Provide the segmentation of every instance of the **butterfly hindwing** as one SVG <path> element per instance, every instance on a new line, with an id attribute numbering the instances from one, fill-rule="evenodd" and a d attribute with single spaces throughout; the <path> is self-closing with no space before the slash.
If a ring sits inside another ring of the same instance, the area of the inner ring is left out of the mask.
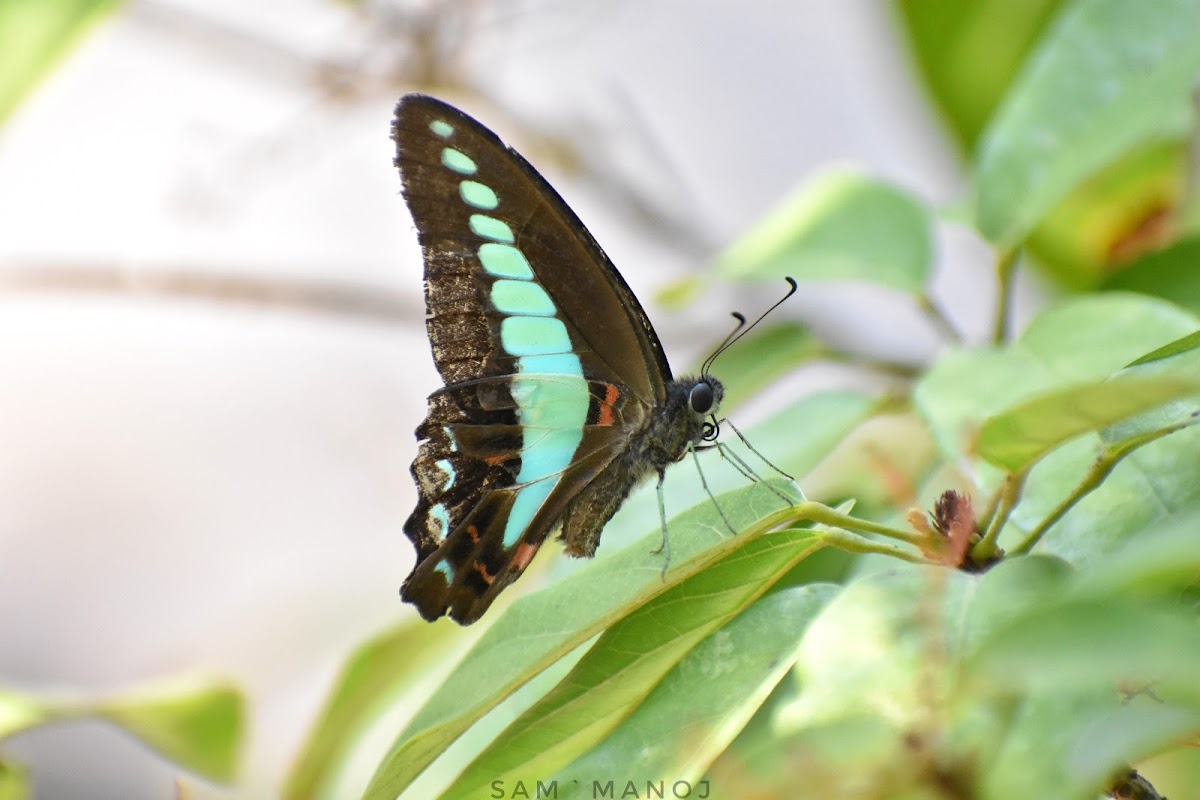
<path id="1" fill-rule="evenodd" d="M 637 479 L 653 465 L 631 469 L 630 443 L 647 430 L 653 414 L 665 401 L 671 371 L 642 307 L 591 236 L 553 189 L 518 155 L 474 119 L 433 98 L 409 94 L 398 104 L 393 130 L 404 195 L 413 216 L 424 255 L 427 326 L 434 359 L 446 386 L 431 396 L 427 418 L 417 431 L 421 444 L 412 470 L 421 496 L 404 529 L 417 549 L 417 564 L 401 592 L 429 620 L 447 613 L 462 624 L 476 620 L 505 586 L 519 576 L 555 525 L 563 524 L 568 553 L 591 556 L 603 526 Z"/>
<path id="2" fill-rule="evenodd" d="M 404 586 L 404 597 L 418 607 L 426 618 L 433 619 L 448 611 L 458 622 L 469 623 L 482 615 L 498 593 L 522 573 L 569 504 L 595 477 L 608 470 L 620 453 L 605 425 L 585 424 L 578 444 L 568 456 L 571 463 L 534 481 L 519 480 L 525 452 L 533 464 L 543 446 L 553 458 L 556 429 L 543 428 L 547 433 L 527 447 L 522 444 L 528 428 L 520 425 L 472 423 L 459 414 L 447 424 L 448 394 L 472 395 L 473 385 L 438 392 L 431 399 L 429 416 L 417 433 L 423 439 L 413 466 L 420 498 L 404 529 L 417 546 L 418 562 Z M 603 416 L 604 406 L 593 398 L 594 417 Z"/>

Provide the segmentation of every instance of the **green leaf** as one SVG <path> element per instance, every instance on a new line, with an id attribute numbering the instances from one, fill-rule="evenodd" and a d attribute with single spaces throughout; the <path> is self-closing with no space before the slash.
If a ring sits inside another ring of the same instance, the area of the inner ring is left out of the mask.
<path id="1" fill-rule="evenodd" d="M 789 672 L 797 656 L 799 641 L 811 619 L 841 588 L 828 584 L 792 588 L 765 596 L 701 642 L 669 672 L 635 711 L 602 743 L 569 765 L 557 778 L 567 797 L 576 796 L 597 777 L 633 774 L 651 782 L 685 780 L 695 785 L 711 764 L 762 705 L 775 686 Z"/>
<path id="2" fill-rule="evenodd" d="M 1057 11 L 1062 0 L 973 0 L 969 2 L 938 0 L 903 0 L 896 5 L 921 77 L 964 152 L 972 151 L 978 137 L 1049 18 Z"/>
<path id="3" fill-rule="evenodd" d="M 1136 145 L 1158 138 L 1185 133 L 1190 123 L 1190 95 L 1200 68 L 1200 48 L 1195 47 L 1194 31 L 1200 28 L 1200 0 L 1162 0 L 1152 3 L 1131 3 L 1126 0 L 1073 0 L 1053 24 L 1010 92 L 984 137 L 977 161 L 978 188 L 977 223 L 984 236 L 1003 247 L 1017 245 L 1054 205 L 1083 180 Z"/>
<path id="4" fill-rule="evenodd" d="M 1099 430 L 1133 415 L 1200 392 L 1200 381 L 1165 377 L 1123 377 L 1053 391 L 1033 398 L 986 420 L 980 431 L 977 446 L 979 456 L 1011 472 L 1023 471 L 1052 450 L 1086 432 Z"/>
<path id="5" fill-rule="evenodd" d="M 1051 599 L 1061 596 L 1074 573 L 1066 563 L 1052 556 L 1031 555 L 1022 557 L 1005 559 L 987 572 L 979 582 L 968 608 L 964 610 L 966 616 L 961 644 L 965 648 L 971 648 L 995 631 L 1010 624 L 1016 619 L 1035 610 Z"/>
<path id="6" fill-rule="evenodd" d="M 25 800 L 32 795 L 28 772 L 21 766 L 11 761 L 0 759 L 0 800 Z"/>
<path id="7" fill-rule="evenodd" d="M 1167 359 L 1182 354 L 1192 352 L 1200 348 L 1200 331 L 1196 331 L 1167 344 L 1135 360 L 1127 366 L 1131 367 L 1138 366 L 1161 360 Z"/>
<path id="8" fill-rule="evenodd" d="M 128 693 L 96 705 L 96 713 L 123 727 L 179 766 L 216 781 L 230 782 L 235 778 L 244 725 L 244 702 L 240 693 L 229 685 L 200 680 L 192 680 Z"/>
<path id="9" fill-rule="evenodd" d="M 831 171 L 812 181 L 736 242 L 717 260 L 717 267 L 725 276 L 742 279 L 791 276 L 800 281 L 832 280 L 873 282 L 921 296 L 926 289 L 932 262 L 932 216 L 927 206 L 905 191 L 881 181 L 846 171 Z"/>
<path id="10" fill-rule="evenodd" d="M 91 26 L 118 6 L 117 0 L 5 0 L 0 6 L 0 123 L 6 120 L 19 103 L 40 81 Z"/>
<path id="11" fill-rule="evenodd" d="M 924 666 L 931 648 L 946 648 L 952 655 L 960 637 L 963 611 L 982 578 L 944 569 L 897 564 L 891 570 L 870 574 L 851 583 L 818 614 L 805 633 L 794 673 L 801 692 L 775 715 L 778 731 L 788 734 L 842 720 L 874 715 L 886 720 L 898 737 L 907 725 L 917 725 L 927 711 L 927 698 L 938 692 Z"/>
<path id="12" fill-rule="evenodd" d="M 1154 686 L 1157 690 L 1186 692 L 1200 702 L 1200 688 L 1195 685 L 1196 666 L 1200 663 L 1200 630 L 1188 616 L 1177 611 L 1145 605 L 1114 601 L 1108 598 L 1077 600 L 1071 596 L 1058 603 L 1047 603 L 1019 617 L 982 641 L 965 665 L 965 674 L 978 690 L 999 693 L 1047 692 L 1109 690 L 1116 686 Z"/>
<path id="13" fill-rule="evenodd" d="M 1061 692 L 1035 695 L 1022 701 L 1005 739 L 999 743 L 999 755 L 983 778 L 982 800 L 1009 800 L 1016 797 L 1052 797 L 1056 800 L 1096 800 L 1115 771 L 1171 745 L 1176 740 L 1195 731 L 1200 721 L 1200 711 L 1156 702 L 1148 697 L 1136 697 L 1122 703 L 1112 690 L 1091 693 Z"/>
<path id="14" fill-rule="evenodd" d="M 976 433 L 985 419 L 1044 392 L 1083 382 L 1104 379 L 1147 352 L 1196 329 L 1196 318 L 1165 302 L 1135 295 L 1115 294 L 1085 296 L 1050 308 L 1037 317 L 1014 344 L 1006 348 L 973 348 L 951 351 L 937 361 L 919 381 L 914 391 L 914 403 L 930 427 L 944 453 L 957 459 L 972 452 Z"/>
<path id="15" fill-rule="evenodd" d="M 662 594 L 609 628 L 560 684 L 510 726 L 467 769 L 442 797 L 447 799 L 478 797 L 494 779 L 511 783 L 550 774 L 593 747 L 645 699 L 667 672 L 702 639 L 750 604 L 791 567 L 822 545 L 811 531 L 792 530 L 755 539 L 720 562 Z"/>
<path id="16" fill-rule="evenodd" d="M 371 721 L 384 709 L 406 683 L 455 643 L 471 635 L 473 630 L 455 625 L 430 624 L 420 618 L 414 618 L 379 635 L 359 648 L 345 664 L 308 739 L 294 763 L 285 785 L 282 797 L 296 800 L 315 797 L 330 788 L 334 775 L 354 753 L 357 740 Z"/>
<path id="17" fill-rule="evenodd" d="M 792 514 L 792 508 L 780 509 L 781 501 L 767 485 L 758 484 L 718 497 L 726 517 L 742 534 L 732 537 L 708 500 L 670 522 L 671 566 L 665 580 L 661 577 L 662 556 L 651 556 L 648 552 L 662 540 L 657 530 L 613 555 L 590 563 L 569 577 L 515 602 L 485 633 L 432 696 L 391 748 L 367 789 L 366 799 L 393 798 L 453 740 L 523 683 L 603 629 L 665 591 L 730 554 Z M 789 485 L 773 481 L 772 485 L 785 491 Z"/>
<path id="18" fill-rule="evenodd" d="M 1103 287 L 1107 290 L 1136 292 L 1168 300 L 1194 312 L 1200 312 L 1200 272 L 1194 267 L 1200 260 L 1200 238 L 1194 235 L 1158 251 L 1150 253 L 1127 265 L 1110 277 Z"/>
<path id="19" fill-rule="evenodd" d="M 1174 221 L 1187 170 L 1186 147 L 1182 141 L 1173 139 L 1138 145 L 1086 178 L 1044 216 L 1022 245 L 1032 267 L 1046 272 L 1065 288 L 1077 290 L 1093 289 L 1143 253 L 1158 249 L 1177 235 Z M 1170 294 L 1159 295 L 1178 303 L 1178 298 Z"/>
<path id="20" fill-rule="evenodd" d="M 1076 298 L 1040 314 L 1015 344 L 1001 349 L 955 350 L 940 359 L 920 380 L 914 392 L 914 403 L 946 458 L 961 463 L 973 456 L 983 420 L 1040 394 L 1084 382 L 1106 378 L 1141 356 L 1197 329 L 1197 318 L 1166 302 L 1137 295 L 1113 293 Z M 1080 567 L 1143 530 L 1150 523 L 1189 507 L 1200 484 L 1200 463 L 1194 456 L 1200 435 L 1195 429 L 1173 434 L 1138 450 L 1118 464 L 1098 489 L 1087 496 L 1058 521 L 1039 545 L 1041 552 L 1053 553 Z M 1049 454 L 1034 467 L 1000 544 L 1005 547 L 1020 540 L 1074 491 L 1110 434 L 1106 430 L 1101 440 L 1087 434 Z M 1003 472 L 987 463 L 974 464 L 976 482 L 982 495 L 997 484 Z"/>
<path id="21" fill-rule="evenodd" d="M 1200 579 L 1200 509 L 1192 508 L 1177 517 L 1149 527 L 1111 553 L 1106 554 L 1078 576 L 1074 590 L 1077 595 L 1101 598 L 1126 593 L 1137 596 L 1173 596 L 1182 590 L 1195 586 Z"/>

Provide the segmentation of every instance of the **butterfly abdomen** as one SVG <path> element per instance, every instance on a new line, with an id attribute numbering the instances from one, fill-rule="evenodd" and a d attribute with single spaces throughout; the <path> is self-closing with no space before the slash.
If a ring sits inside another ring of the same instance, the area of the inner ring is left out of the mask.
<path id="1" fill-rule="evenodd" d="M 636 486 L 652 476 L 661 476 L 667 467 L 683 458 L 690 449 L 701 442 L 704 430 L 704 414 L 698 414 L 691 407 L 689 400 L 692 388 L 702 380 L 713 387 L 716 404 L 724 394 L 722 385 L 709 375 L 701 379 L 685 378 L 667 383 L 665 400 L 650 412 L 643 427 L 631 433 L 628 446 L 609 469 L 597 476 L 570 505 L 564 515 L 561 534 L 567 554 L 578 557 L 592 557 L 597 549 L 601 532 Z"/>

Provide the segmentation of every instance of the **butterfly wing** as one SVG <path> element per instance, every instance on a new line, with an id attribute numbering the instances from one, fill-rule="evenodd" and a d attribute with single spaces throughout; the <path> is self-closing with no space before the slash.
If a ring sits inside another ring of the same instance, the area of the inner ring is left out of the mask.
<path id="1" fill-rule="evenodd" d="M 566 203 L 521 156 L 503 144 L 491 131 L 453 107 L 424 95 L 407 95 L 398 104 L 393 129 L 404 196 L 414 218 L 424 257 L 428 332 L 434 359 L 446 386 L 431 396 L 427 418 L 416 432 L 421 444 L 412 470 L 421 496 L 404 529 L 417 548 L 417 564 L 401 592 L 429 620 L 446 613 L 465 625 L 479 617 L 503 588 L 518 577 L 576 496 L 606 469 L 611 471 L 629 441 L 662 402 L 671 373 L 660 344 L 642 308 L 617 271 Z"/>

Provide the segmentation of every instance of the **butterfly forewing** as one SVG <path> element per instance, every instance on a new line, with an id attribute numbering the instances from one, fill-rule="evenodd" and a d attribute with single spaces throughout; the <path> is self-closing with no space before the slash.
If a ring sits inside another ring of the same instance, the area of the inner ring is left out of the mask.
<path id="1" fill-rule="evenodd" d="M 413 467 L 420 498 L 404 529 L 417 549 L 417 564 L 401 592 L 430 620 L 447 613 L 462 624 L 476 620 L 503 588 L 519 575 L 574 501 L 603 473 L 592 494 L 611 483 L 630 437 L 644 430 L 654 409 L 662 404 L 671 370 L 641 306 L 591 236 L 553 189 L 518 155 L 474 119 L 433 98 L 409 94 L 398 104 L 393 130 L 405 199 L 413 216 L 424 255 L 427 326 L 434 359 L 446 386 L 431 396 L 427 418 L 416 432 L 421 442 Z M 591 555 L 595 542 L 576 546 L 576 554 Z"/>

